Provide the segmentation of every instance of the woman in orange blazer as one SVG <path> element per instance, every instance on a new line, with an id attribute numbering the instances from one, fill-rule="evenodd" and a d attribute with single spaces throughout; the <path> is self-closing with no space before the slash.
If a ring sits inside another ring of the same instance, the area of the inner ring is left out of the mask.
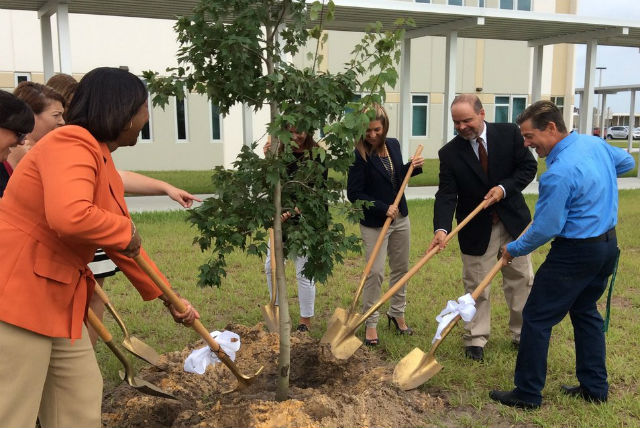
<path id="1" fill-rule="evenodd" d="M 101 427 L 102 378 L 83 322 L 95 282 L 86 265 L 92 260 L 95 248 L 102 247 L 131 281 L 145 300 L 165 299 L 161 292 L 131 258 L 139 253 L 148 258 L 140 247 L 141 241 L 125 205 L 123 184 L 109 154 L 120 146 L 135 146 L 139 132 L 148 119 L 147 92 L 140 79 L 127 71 L 111 68 L 99 68 L 88 73 L 82 80 L 69 108 L 68 125 L 50 132 L 26 155 L 17 167 L 0 203 L 0 351 L 0 426 L 34 426 L 38 415 L 42 426 L 52 427 L 61 426 Z M 180 314 L 169 304 L 169 308 L 176 321 L 189 325 L 200 316 L 186 300 L 187 310 Z"/>

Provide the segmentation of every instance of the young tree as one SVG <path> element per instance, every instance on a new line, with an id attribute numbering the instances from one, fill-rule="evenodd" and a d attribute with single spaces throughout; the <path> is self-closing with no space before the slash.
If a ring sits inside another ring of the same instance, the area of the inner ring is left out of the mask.
<path id="1" fill-rule="evenodd" d="M 152 71 L 144 73 L 156 104 L 166 105 L 169 96 L 183 97 L 185 90 L 206 94 L 224 115 L 235 103 L 243 103 L 257 110 L 267 107 L 270 112 L 268 131 L 273 143 L 269 154 L 264 159 L 255 154 L 256 142 L 250 147 L 243 147 L 231 171 L 217 166 L 212 177 L 216 195 L 191 212 L 190 220 L 198 227 L 200 236 L 196 239 L 202 250 L 212 250 L 212 258 L 201 267 L 200 284 L 219 287 L 225 274 L 226 255 L 237 249 L 260 256 L 266 253 L 267 229 L 272 226 L 275 233 L 276 281 L 280 305 L 280 349 L 277 400 L 288 398 L 290 341 L 290 324 L 284 268 L 285 251 L 282 244 L 282 212 L 300 211 L 299 221 L 286 223 L 287 235 L 286 252 L 309 257 L 303 274 L 320 282 L 326 280 L 336 262 L 340 264 L 346 251 L 359 249 L 359 237 L 347 234 L 341 222 L 334 222 L 327 206 L 336 206 L 350 221 L 357 221 L 362 211 L 343 202 L 344 182 L 323 176 L 328 168 L 345 175 L 353 158 L 354 141 L 362 137 L 370 119 L 365 106 L 383 99 L 386 87 L 394 87 L 398 76 L 394 66 L 400 59 L 399 42 L 403 36 L 403 30 L 389 31 L 374 23 L 353 50 L 351 59 L 340 74 L 318 71 L 318 64 L 322 59 L 317 53 L 327 37 L 322 28 L 323 20 L 333 19 L 334 3 L 315 2 L 309 5 L 303 0 L 202 0 L 191 16 L 179 18 L 175 26 L 180 46 L 178 53 L 179 67 L 166 70 L 171 74 L 163 77 Z M 292 152 L 291 125 L 298 130 L 323 130 L 325 136 L 293 176 L 287 175 L 287 165 L 296 160 Z M 289 55 L 295 55 L 313 39 L 316 44 L 315 53 L 310 54 L 311 66 L 299 69 L 285 59 Z M 355 102 L 356 94 L 367 94 Z"/>

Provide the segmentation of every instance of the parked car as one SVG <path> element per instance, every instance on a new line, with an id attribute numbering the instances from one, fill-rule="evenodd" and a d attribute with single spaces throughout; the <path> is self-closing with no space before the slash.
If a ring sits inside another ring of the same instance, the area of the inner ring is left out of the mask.
<path id="1" fill-rule="evenodd" d="M 628 138 L 629 132 L 628 127 L 626 126 L 612 126 L 607 129 L 607 138 L 610 139 L 624 139 Z"/>
<path id="2" fill-rule="evenodd" d="M 633 139 L 640 139 L 640 127 L 635 127 L 633 131 Z"/>

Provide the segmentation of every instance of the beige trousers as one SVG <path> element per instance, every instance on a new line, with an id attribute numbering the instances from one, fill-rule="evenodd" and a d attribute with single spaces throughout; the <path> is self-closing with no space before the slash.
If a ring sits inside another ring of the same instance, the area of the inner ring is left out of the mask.
<path id="1" fill-rule="evenodd" d="M 389 257 L 390 279 L 390 286 L 396 283 L 408 270 L 410 243 L 410 218 L 399 215 L 390 226 L 370 272 L 366 278 L 362 296 L 363 306 L 363 314 L 378 301 L 381 295 L 382 283 L 384 279 L 385 267 L 385 258 Z M 400 290 L 391 297 L 388 315 L 392 317 L 404 317 L 406 302 L 406 283 Z M 382 228 L 372 228 L 360 225 L 361 234 L 365 249 L 365 257 L 368 262 L 378 237 Z M 376 327 L 379 317 L 379 312 L 375 311 L 366 321 L 366 327 Z"/>
<path id="2" fill-rule="evenodd" d="M 70 339 L 47 337 L 0 321 L 0 427 L 34 427 L 38 416 L 42 428 L 57 427 L 101 427 L 102 377 L 85 326 L 83 326 L 82 338 L 71 344 Z"/>
<path id="3" fill-rule="evenodd" d="M 507 305 L 510 311 L 509 328 L 514 342 L 519 343 L 522 324 L 522 310 L 528 297 L 533 281 L 533 272 L 530 255 L 514 258 L 510 265 L 505 266 L 501 269 L 503 280 L 502 286 Z M 463 282 L 467 293 L 472 293 L 501 256 L 501 250 L 502 246 L 514 240 L 500 221 L 493 225 L 488 248 L 483 256 L 474 256 L 462 254 L 463 270 Z M 490 305 L 490 284 L 476 300 L 476 314 L 472 320 L 465 324 L 465 333 L 463 337 L 465 346 L 477 346 L 484 347 L 488 340 L 490 333 L 491 310 Z"/>

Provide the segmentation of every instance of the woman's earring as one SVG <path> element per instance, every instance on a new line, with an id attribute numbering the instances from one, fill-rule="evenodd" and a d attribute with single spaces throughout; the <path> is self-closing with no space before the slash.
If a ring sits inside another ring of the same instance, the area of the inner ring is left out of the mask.
<path id="1" fill-rule="evenodd" d="M 132 122 L 131 120 L 130 125 L 128 129 L 131 129 L 132 127 Z"/>

